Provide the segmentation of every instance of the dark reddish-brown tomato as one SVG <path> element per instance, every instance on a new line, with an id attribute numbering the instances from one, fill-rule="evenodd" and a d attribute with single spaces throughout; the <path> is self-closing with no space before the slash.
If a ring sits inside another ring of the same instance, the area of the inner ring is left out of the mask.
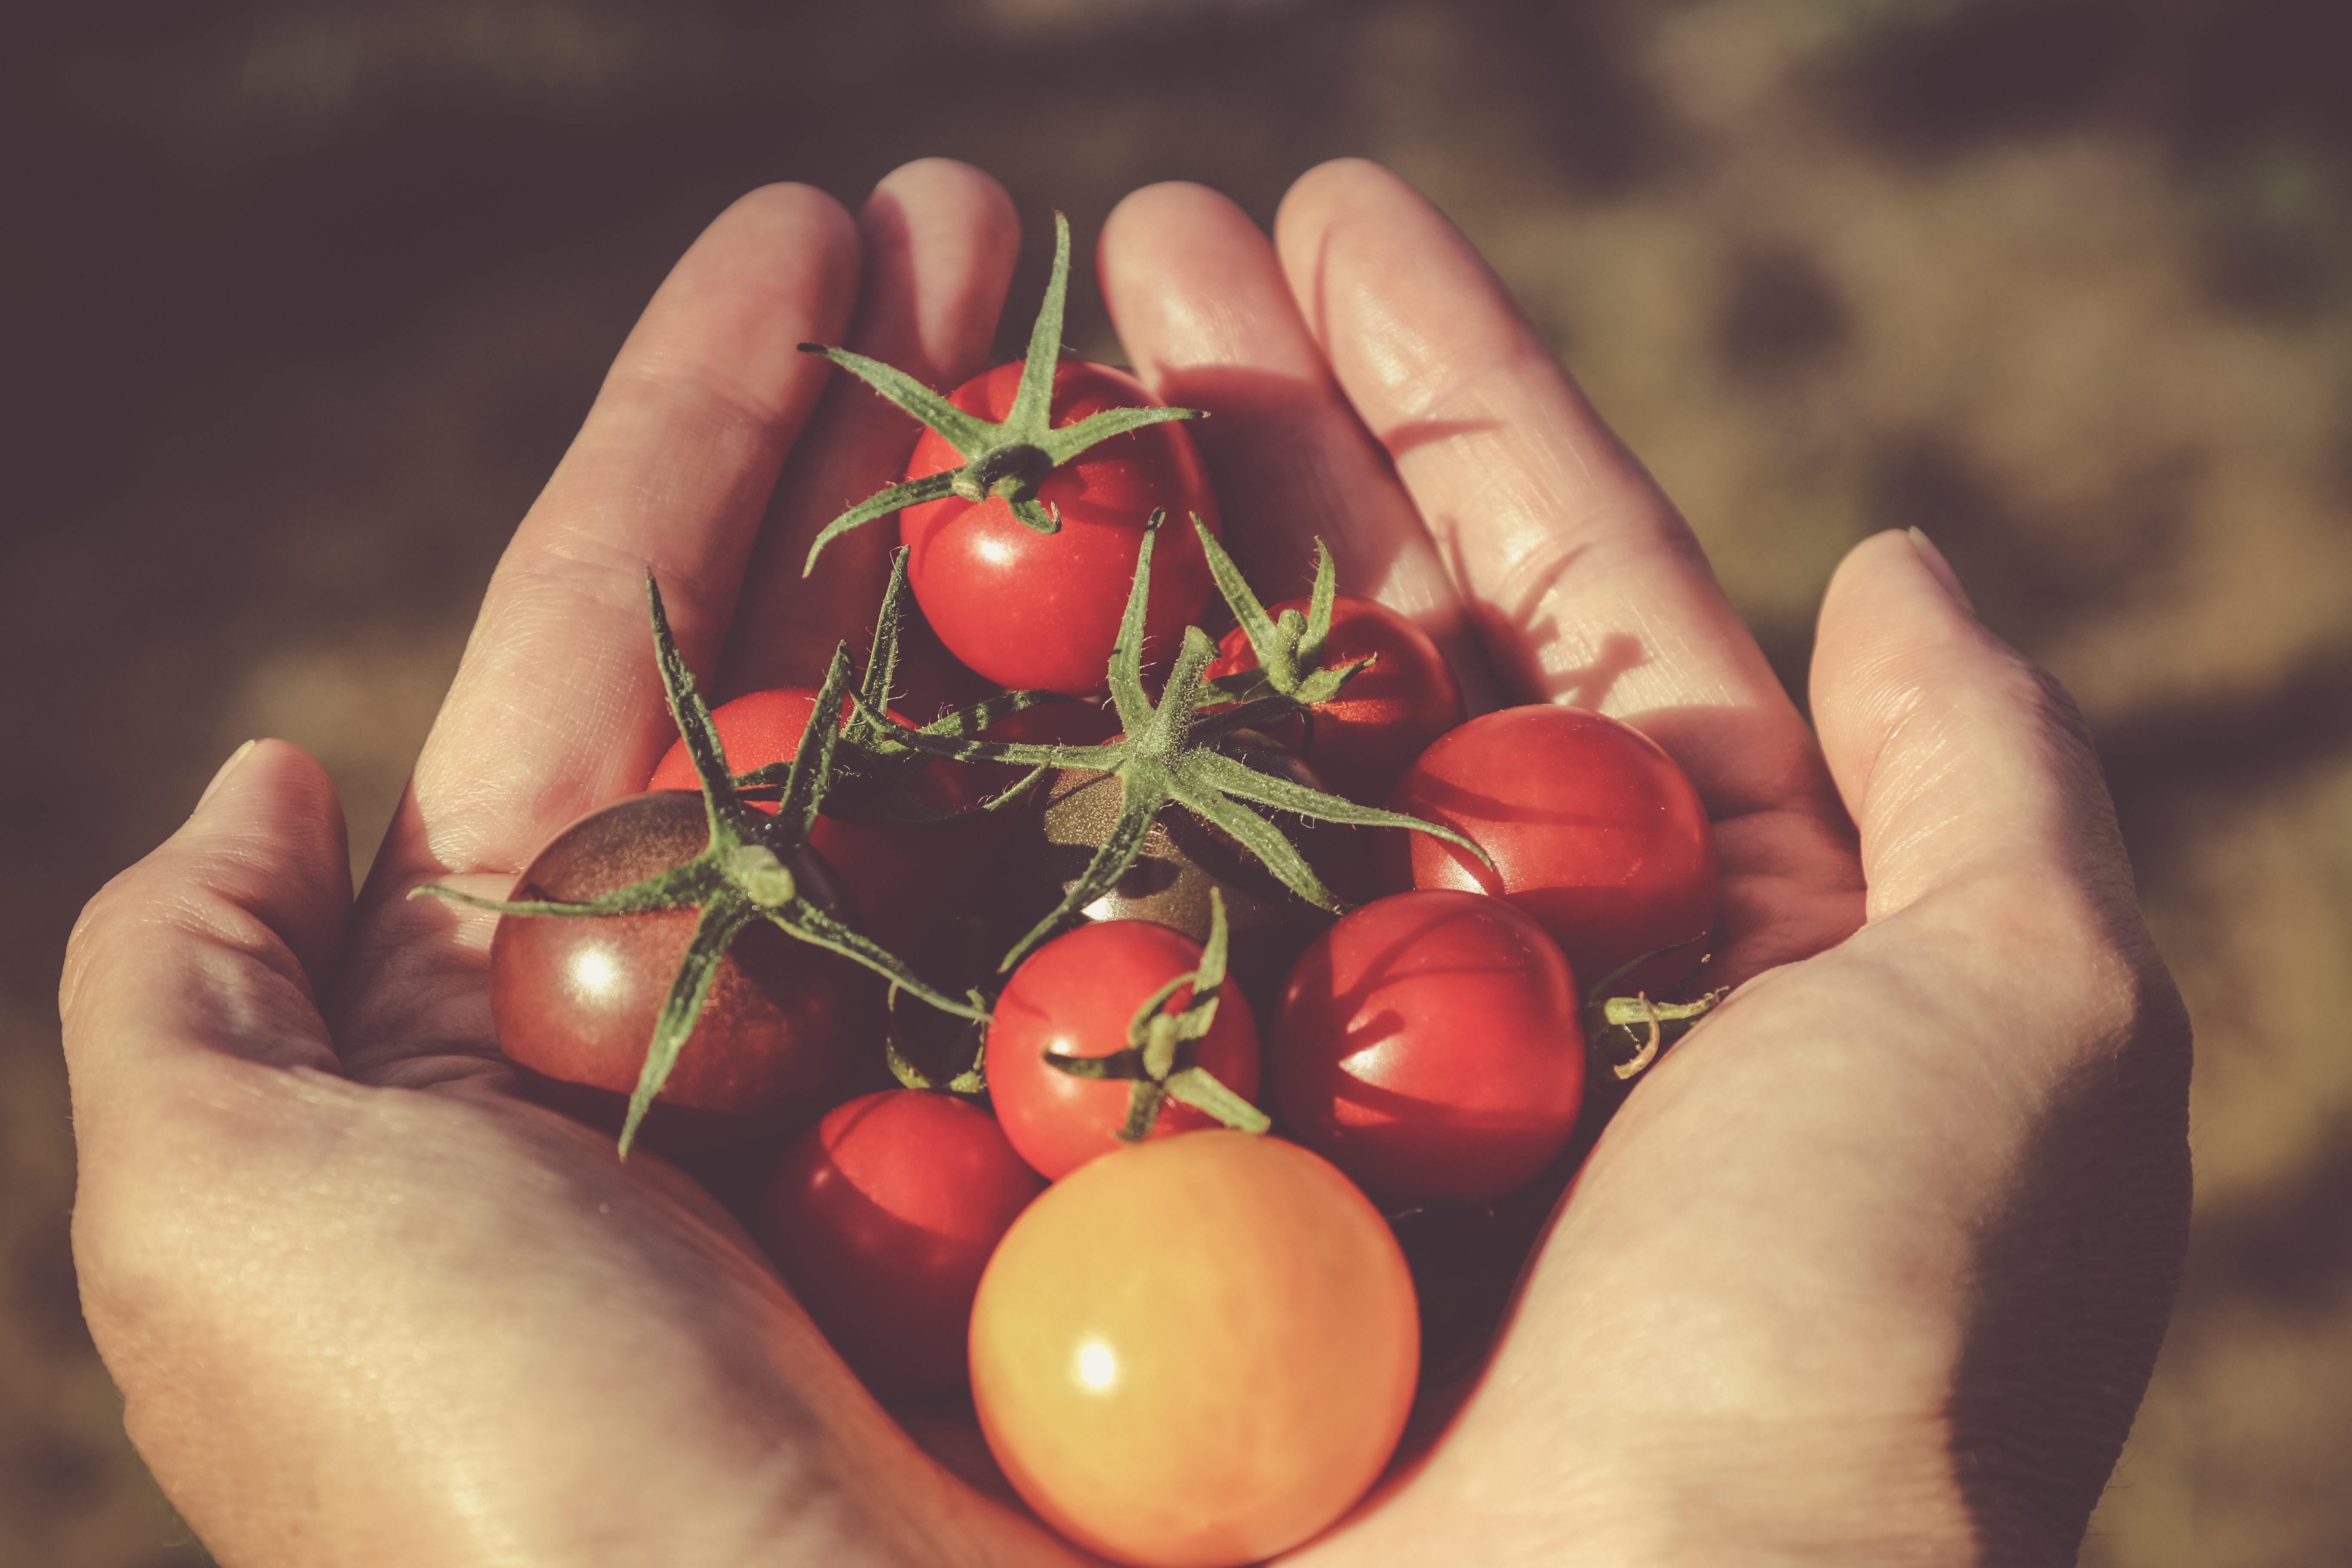
<path id="1" fill-rule="evenodd" d="M 491 950 L 491 1006 L 500 1047 L 512 1061 L 551 1079 L 627 1095 L 636 1087 L 656 1018 L 693 933 L 698 910 L 684 908 L 598 918 L 505 915 L 499 922 Z M 874 987 L 863 970 L 760 920 L 737 936 L 656 1103 L 733 1114 L 819 1102 L 844 1070 L 851 1044 L 870 1021 Z M 551 841 L 524 870 L 510 896 L 515 900 L 583 900 L 687 862 L 709 846 L 708 823 L 701 797 L 693 792 L 660 791 L 625 798 L 578 820 Z M 847 918 L 852 907 L 821 857 L 804 849 L 789 862 L 804 897 Z"/>
<path id="2" fill-rule="evenodd" d="M 1231 935 L 1229 969 L 1244 988 L 1269 1000 L 1307 942 L 1329 923 L 1332 915 L 1299 899 L 1236 839 L 1180 805 L 1170 804 L 1154 819 L 1137 861 L 1112 889 L 1082 912 L 1089 919 L 1154 921 L 1202 943 L 1210 932 L 1212 888 L 1222 893 Z M 1044 880 L 1055 898 L 1075 883 L 1119 818 L 1122 791 L 1116 776 L 1071 768 L 1050 778 L 1044 794 L 1043 844 L 1028 862 L 1028 878 Z M 1344 902 L 1361 900 L 1375 891 L 1371 832 L 1271 812 L 1265 814 L 1291 839 L 1330 890 Z M 1320 792 L 1327 786 L 1300 758 L 1277 747 L 1234 745 L 1228 752 L 1253 767 Z"/>

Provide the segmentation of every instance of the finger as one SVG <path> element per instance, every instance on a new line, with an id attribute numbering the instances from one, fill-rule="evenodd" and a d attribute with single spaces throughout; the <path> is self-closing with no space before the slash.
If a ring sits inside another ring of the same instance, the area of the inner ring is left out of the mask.
<path id="1" fill-rule="evenodd" d="M 2137 926 L 2129 868 L 2097 762 L 2078 711 L 2065 691 L 1979 623 L 1941 554 L 1917 531 L 1881 533 L 1857 546 L 1838 568 L 1823 604 L 1811 674 L 1813 709 L 1828 763 L 1859 831 L 1869 920 L 1882 920 L 1941 887 L 2023 875 L 2045 884 L 2053 900 L 2078 889 L 2099 910 Z"/>
<path id="2" fill-rule="evenodd" d="M 856 530 L 829 544 L 812 576 L 803 578 L 803 563 L 818 531 L 848 507 L 902 478 L 920 425 L 851 376 L 835 375 L 782 480 L 752 561 L 724 663 L 723 690 L 729 695 L 787 683 L 817 684 L 839 640 L 862 647 L 871 631 L 897 536 L 887 519 Z M 931 158 L 901 166 L 878 184 L 857 219 L 866 267 L 856 318 L 845 345 L 947 392 L 985 367 L 1018 248 L 1018 223 L 1011 200 L 990 175 L 952 160 Z"/>
<path id="3" fill-rule="evenodd" d="M 709 670 L 779 468 L 819 394 L 828 367 L 795 345 L 837 335 L 847 318 L 857 267 L 857 239 L 848 217 L 828 195 L 806 187 L 777 184 L 742 197 L 707 229 L 668 276 L 620 352 L 580 433 L 499 563 L 454 685 L 420 758 L 410 794 L 371 879 L 371 895 L 448 870 L 514 870 L 562 823 L 642 784 L 671 734 L 653 655 L 643 579 L 649 569 L 660 579 L 671 623 L 690 664 Z"/>
<path id="4" fill-rule="evenodd" d="M 1691 533 L 1641 467 L 1609 431 L 1469 245 L 1436 211 L 1392 174 L 1369 163 L 1343 160 L 1309 172 L 1286 195 L 1276 222 L 1277 247 L 1293 292 L 1352 406 L 1389 453 L 1479 623 L 1498 673 L 1526 700 L 1561 700 L 1629 717 L 1674 709 L 1728 709 L 1767 717 L 1769 723 L 1661 734 L 1718 816 L 1808 787 L 1809 737 L 1762 656 L 1717 584 Z"/>
<path id="5" fill-rule="evenodd" d="M 314 999 L 342 934 L 352 898 L 342 812 L 328 777 L 311 758 L 283 741 L 248 742 L 230 758 L 186 823 L 153 853 L 110 881 L 85 908 L 69 942 L 59 999 L 76 1121 L 87 1168 L 90 1140 L 109 1136 L 136 1111 L 230 1058 L 338 1071 Z"/>
<path id="6" fill-rule="evenodd" d="M 1272 246 L 1234 202 L 1200 185 L 1171 182 L 1138 190 L 1114 209 L 1100 237 L 1098 269 L 1107 305 L 1139 375 L 1163 403 L 1202 409 L 1212 416 L 1190 426 L 1215 480 L 1228 546 L 1269 600 L 1303 595 L 1313 577 L 1317 537 L 1330 545 L 1342 591 L 1377 599 L 1414 618 L 1445 647 L 1458 672 L 1483 677 L 1483 661 L 1450 576 L 1388 458 L 1343 397 L 1293 299 Z"/>

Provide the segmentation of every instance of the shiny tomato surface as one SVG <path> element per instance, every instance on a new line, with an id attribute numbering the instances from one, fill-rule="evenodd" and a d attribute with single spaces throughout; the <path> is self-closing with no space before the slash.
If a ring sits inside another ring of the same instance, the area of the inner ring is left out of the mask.
<path id="1" fill-rule="evenodd" d="M 1335 699 L 1284 721 L 1272 731 L 1273 738 L 1299 752 L 1330 790 L 1352 800 L 1378 805 L 1398 778 L 1425 748 L 1465 719 L 1464 699 L 1443 654 L 1427 634 L 1405 616 L 1376 602 L 1340 595 L 1334 600 L 1333 617 L 1321 661 L 1326 668 L 1339 668 L 1370 658 L 1374 662 L 1353 676 Z M 1223 638 L 1210 678 L 1238 675 L 1259 668 L 1244 630 L 1236 626 Z M 1276 618 L 1288 609 L 1306 615 L 1311 601 L 1301 597 L 1268 606 Z"/>
<path id="2" fill-rule="evenodd" d="M 636 1087 L 656 1020 L 695 928 L 698 910 L 690 908 L 596 917 L 502 916 L 493 937 L 490 963 L 492 1013 L 501 1049 L 509 1058 L 552 1079 L 629 1095 Z M 843 1071 L 851 1039 L 870 1026 L 874 986 L 856 966 L 761 921 L 736 938 L 656 1104 L 740 1114 L 789 1105 L 813 1108 Z M 526 868 L 509 896 L 516 900 L 583 900 L 691 860 L 709 842 L 706 813 L 698 794 L 666 791 L 627 797 L 584 817 L 556 836 Z M 836 882 L 819 857 L 805 852 L 791 865 L 805 898 L 840 907 Z"/>
<path id="3" fill-rule="evenodd" d="M 1339 1517 L 1380 1475 L 1403 1427 L 1418 1370 L 1418 1319 L 1407 1266 L 1387 1225 L 1360 1193 L 1319 1156 L 1278 1139 L 1218 1130 L 1148 1142 L 1093 1161 L 1047 1190 L 1013 1224 L 983 1276 L 971 1321 L 972 1392 L 986 1439 L 1010 1481 L 1046 1521 L 1079 1545 L 1118 1562 L 1162 1568 L 1223 1568 L 1257 1562 L 1308 1539 Z"/>
<path id="4" fill-rule="evenodd" d="M 895 1089 L 864 1096 L 834 1109 L 791 1147 L 770 1183 L 760 1215 L 760 1235 L 813 1317 L 869 1387 L 887 1394 L 920 1394 L 950 1389 L 964 1383 L 970 1312 L 982 1270 L 1004 1230 L 1046 1184 L 1012 1150 L 990 1112 L 943 1093 Z"/>
<path id="5" fill-rule="evenodd" d="M 1388 888 L 1458 888 L 1502 896 L 1534 918 L 1557 942 L 1582 983 L 1592 985 L 1632 959 L 1688 942 L 1622 980 L 1612 990 L 1661 994 L 1689 974 L 1703 956 L 1719 894 L 1717 847 L 1705 805 L 1686 776 L 1660 746 L 1626 723 L 1587 710 L 1555 705 L 1530 705 L 1486 713 L 1447 733 L 1423 753 L 1391 792 L 1388 807 L 1454 828 L 1481 846 L 1496 863 L 1491 872 L 1464 850 L 1429 835 L 1383 832 L 1382 877 Z"/>
<path id="6" fill-rule="evenodd" d="M 1130 1087 L 1125 1081 L 1076 1078 L 1052 1066 L 1045 1057 L 1104 1057 L 1127 1047 L 1129 1023 L 1140 1005 L 1167 981 L 1198 968 L 1202 948 L 1182 933 L 1147 920 L 1113 920 L 1081 926 L 1042 946 L 1016 969 L 995 1005 L 987 1037 L 984 1070 L 992 1103 L 1013 1146 L 1043 1175 L 1056 1180 L 1087 1161 L 1126 1145 L 1115 1135 L 1127 1120 Z M 1248 1002 L 1231 980 L 1221 988 L 1215 1019 L 1195 1047 L 1195 1062 L 1244 1099 L 1255 1100 L 1260 1079 L 1259 1034 Z M 1204 1112 L 1171 1099 L 1162 1103 L 1150 1137 L 1156 1139 L 1219 1125 Z M 1176 991 L 1168 1010 L 1181 1010 L 1192 998 L 1189 984 Z"/>
<path id="7" fill-rule="evenodd" d="M 1111 437 L 1043 478 L 1040 502 L 1057 510 L 1063 525 L 1056 534 L 1038 534 L 1021 523 L 1001 498 L 974 502 L 953 497 L 907 508 L 899 514 L 900 537 L 910 549 L 908 584 L 940 642 L 969 668 L 1008 689 L 1044 689 L 1084 696 L 1106 690 L 1108 668 L 1147 521 L 1154 510 L 1165 510 L 1167 522 L 1155 543 L 1144 648 L 1146 665 L 1165 665 L 1213 594 L 1213 582 L 1188 515 L 1197 514 L 1214 533 L 1220 521 L 1205 469 L 1181 422 L 1165 422 Z M 1064 359 L 1055 369 L 1050 423 L 1060 427 L 1108 409 L 1153 405 L 1141 384 L 1120 371 L 1086 362 Z M 958 407 L 1000 422 L 1011 410 L 1023 366 L 1008 363 L 969 381 L 950 395 Z M 943 437 L 927 430 L 917 443 L 906 474 L 910 480 L 961 466 L 966 459 Z"/>
<path id="8" fill-rule="evenodd" d="M 1574 974 L 1543 930 L 1507 901 L 1475 893 L 1421 889 L 1383 898 L 1344 916 L 1309 946 L 1294 970 L 1274 1025 L 1273 1087 L 1289 1135 L 1329 1159 L 1373 1195 L 1391 1204 L 1499 1197 L 1533 1177 L 1560 1151 L 1573 1131 L 1583 1097 L 1586 1060 Z"/>

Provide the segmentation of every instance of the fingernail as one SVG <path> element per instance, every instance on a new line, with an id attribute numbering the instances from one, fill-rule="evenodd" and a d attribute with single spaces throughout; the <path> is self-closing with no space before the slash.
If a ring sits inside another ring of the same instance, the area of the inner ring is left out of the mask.
<path id="1" fill-rule="evenodd" d="M 257 744 L 257 741 L 249 739 L 232 752 L 205 788 L 196 804 L 196 809 L 200 811 Z"/>
<path id="2" fill-rule="evenodd" d="M 1916 526 L 1906 529 L 1907 535 L 1923 563 L 1958 605 L 1973 616 L 1974 612 L 1972 601 L 1947 559 L 1924 531 Z"/>

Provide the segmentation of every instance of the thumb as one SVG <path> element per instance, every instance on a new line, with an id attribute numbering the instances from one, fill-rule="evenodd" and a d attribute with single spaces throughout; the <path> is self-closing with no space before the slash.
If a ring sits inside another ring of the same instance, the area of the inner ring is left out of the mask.
<path id="1" fill-rule="evenodd" d="M 331 782 L 314 760 L 286 742 L 248 742 L 228 760 L 181 828 L 149 856 L 114 879 L 87 905 L 71 935 L 59 991 L 77 1119 L 135 1098 L 134 1085 L 177 1078 L 153 1069 L 221 1052 L 285 1065 L 298 1061 L 332 1070 L 335 1062 L 314 999 L 341 940 L 352 898 L 343 816 Z"/>
<path id="2" fill-rule="evenodd" d="M 1811 677 L 1814 717 L 1829 767 L 1859 832 L 1870 921 L 1884 919 L 1939 889 L 1995 876 L 2051 878 L 2089 898 L 2100 915 L 2137 922 L 2136 894 L 2107 792 L 2079 711 L 2065 690 L 1978 622 L 1951 569 L 1923 533 L 1883 532 L 1856 546 L 1835 573 L 1822 606 Z"/>

